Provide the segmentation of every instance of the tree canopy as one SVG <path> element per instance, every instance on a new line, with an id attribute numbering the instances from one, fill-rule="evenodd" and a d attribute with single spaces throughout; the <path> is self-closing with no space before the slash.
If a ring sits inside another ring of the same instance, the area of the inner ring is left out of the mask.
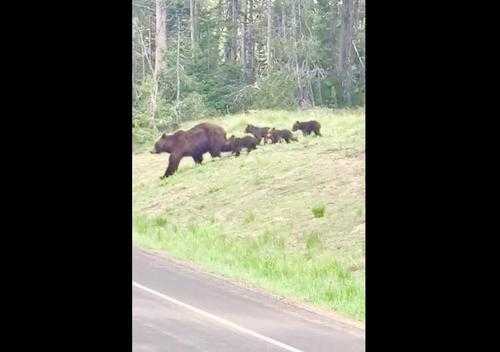
<path id="1" fill-rule="evenodd" d="M 364 104 L 365 51 L 364 46 L 365 0 L 133 0 L 133 116 L 135 125 L 159 128 L 187 120 L 220 114 L 233 113 L 255 109 L 293 109 L 320 106 L 335 108 Z"/>

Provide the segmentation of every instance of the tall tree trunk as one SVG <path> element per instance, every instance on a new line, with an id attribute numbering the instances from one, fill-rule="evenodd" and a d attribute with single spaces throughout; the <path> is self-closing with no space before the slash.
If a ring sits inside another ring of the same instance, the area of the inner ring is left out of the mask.
<path id="1" fill-rule="evenodd" d="M 302 74 L 304 71 L 304 62 L 302 62 L 302 68 L 299 68 L 299 64 L 298 49 L 297 43 L 299 40 L 299 35 L 300 35 L 298 22 L 301 18 L 297 18 L 298 6 L 299 6 L 298 2 L 299 0 L 294 0 L 292 6 L 292 19 L 291 17 L 292 25 L 291 32 L 292 34 L 290 39 L 293 41 L 294 54 L 295 68 L 295 72 L 297 81 L 298 95 L 297 97 L 300 108 L 304 108 L 311 105 L 311 102 L 307 92 L 307 82 L 304 82 L 302 78 Z"/>
<path id="2" fill-rule="evenodd" d="M 227 31 L 226 35 L 226 39 L 224 47 L 224 55 L 226 63 L 233 62 L 233 63 L 238 60 L 240 44 L 239 46 L 238 34 L 240 25 L 239 17 L 240 19 L 240 0 L 227 0 L 226 5 L 226 24 L 225 26 Z"/>
<path id="3" fill-rule="evenodd" d="M 227 63 L 231 61 L 232 37 L 231 39 L 232 29 L 232 16 L 233 0 L 229 0 L 223 2 L 222 6 L 222 15 L 224 19 L 225 37 L 223 54 L 224 56 L 224 62 Z"/>
<path id="4" fill-rule="evenodd" d="M 297 82 L 298 94 L 297 99 L 298 97 L 299 107 L 302 103 L 303 97 L 302 87 L 299 70 L 297 47 L 297 43 L 295 39 L 296 31 L 296 15 L 295 0 L 292 5 L 292 12 L 291 17 L 292 25 L 291 32 L 292 34 L 290 39 L 293 41 L 294 55 L 295 67 L 295 71 Z"/>
<path id="5" fill-rule="evenodd" d="M 146 72 L 145 67 L 145 59 L 143 55 L 142 58 L 142 79 L 143 81 L 146 75 L 145 72 Z"/>
<path id="6" fill-rule="evenodd" d="M 159 89 L 158 84 L 159 76 L 163 69 L 165 63 L 164 56 L 167 45 L 166 20 L 167 8 L 165 0 L 155 0 L 156 6 L 156 15 L 155 38 L 156 43 L 155 56 L 155 64 L 153 74 L 153 85 L 150 100 L 149 110 L 152 127 L 156 129 L 156 116 L 158 112 L 157 98 Z"/>
<path id="7" fill-rule="evenodd" d="M 248 44 L 248 0 L 244 0 L 243 4 L 243 8 L 242 12 L 243 18 L 242 24 L 243 28 L 243 36 L 242 55 L 244 70 L 245 81 L 248 82 L 248 75 L 247 68 L 248 70 L 247 64 Z"/>
<path id="8" fill-rule="evenodd" d="M 137 37 L 138 29 L 137 31 L 138 22 L 138 18 L 134 17 L 132 21 L 132 63 L 133 71 L 132 69 L 133 77 L 133 81 L 131 82 L 135 83 L 135 80 L 137 76 L 137 61 L 139 60 L 141 55 L 138 55 L 138 50 Z"/>
<path id="9" fill-rule="evenodd" d="M 166 22 L 167 12 L 167 6 L 165 0 L 156 0 L 156 19 L 155 34 L 156 32 L 155 41 L 156 45 L 155 52 L 155 72 L 157 76 L 163 67 L 165 62 L 164 57 L 167 46 L 167 31 L 166 33 L 167 26 Z"/>
<path id="10" fill-rule="evenodd" d="M 322 82 L 319 80 L 316 81 L 318 88 L 319 104 L 321 106 L 323 105 L 322 86 Z"/>
<path id="11" fill-rule="evenodd" d="M 339 65 L 338 67 L 339 62 L 337 52 L 337 32 L 336 28 L 337 24 L 337 18 L 339 13 L 338 10 L 338 6 L 336 2 L 331 8 L 330 25 L 330 38 L 331 54 L 332 62 L 334 69 L 335 72 L 339 72 Z"/>
<path id="12" fill-rule="evenodd" d="M 177 79 L 176 100 L 175 109 L 176 115 L 176 119 L 175 123 L 179 123 L 179 118 L 180 96 L 180 44 L 180 30 L 181 32 L 180 23 L 180 17 L 178 13 L 177 15 L 177 50 L 176 71 Z"/>
<path id="13" fill-rule="evenodd" d="M 282 19 L 282 37 L 285 38 L 286 38 L 286 12 L 284 2 L 282 2 L 282 7 L 281 9 L 282 11 L 281 15 Z"/>
<path id="14" fill-rule="evenodd" d="M 237 23 L 237 44 L 238 62 L 244 66 L 245 48 L 244 42 L 245 36 L 245 26 L 247 10 L 247 0 L 241 0 L 240 6 L 238 10 L 238 14 L 243 14 L 243 20 L 238 16 Z"/>
<path id="15" fill-rule="evenodd" d="M 243 43 L 244 49 L 244 67 L 245 81 L 248 83 L 254 83 L 254 38 L 253 31 L 254 33 L 253 12 L 253 0 L 247 0 L 246 7 L 244 15 L 244 39 Z"/>
<path id="16" fill-rule="evenodd" d="M 142 51 L 142 56 L 141 54 L 142 60 L 142 77 L 144 80 L 146 71 L 145 68 L 145 63 L 147 62 L 149 70 L 151 74 L 154 72 L 154 68 L 152 62 L 152 58 L 150 54 L 151 50 L 151 44 L 146 44 L 144 41 L 143 33 L 141 28 L 137 26 L 139 33 L 139 40 L 141 45 Z M 151 38 L 151 34 L 148 34 L 149 38 L 150 40 Z"/>
<path id="17" fill-rule="evenodd" d="M 353 22 L 354 36 L 356 35 L 358 31 L 359 21 L 360 0 L 354 0 L 353 5 Z"/>
<path id="18" fill-rule="evenodd" d="M 364 26 L 365 10 L 365 0 L 359 0 L 358 10 L 357 17 L 357 31 L 356 38 L 362 29 L 363 30 L 364 30 Z M 364 60 L 366 60 L 366 58 L 363 60 L 359 55 L 359 53 L 356 49 L 356 54 L 361 58 L 359 59 L 362 63 L 362 64 L 360 76 L 360 85 L 363 86 L 365 85 L 365 79 L 366 69 Z M 363 47 L 363 52 L 365 52 L 364 48 Z"/>
<path id="19" fill-rule="evenodd" d="M 310 99 L 313 109 L 316 105 L 314 97 L 314 93 L 311 80 L 310 78 L 308 82 L 309 92 Z"/>
<path id="20" fill-rule="evenodd" d="M 149 17 L 148 45 L 147 43 L 148 52 L 148 56 L 150 59 L 150 63 L 152 70 L 151 69 L 151 74 L 153 74 L 154 70 L 155 50 L 155 41 L 153 35 L 156 31 L 156 24 L 154 20 L 154 16 Z"/>
<path id="21" fill-rule="evenodd" d="M 267 67 L 270 68 L 272 67 L 271 39 L 272 31 L 272 0 L 266 0 L 267 2 L 266 14 L 267 18 L 267 26 L 266 47 L 266 55 Z"/>
<path id="22" fill-rule="evenodd" d="M 303 36 L 302 35 L 302 18 L 301 5 L 301 1 L 300 1 L 296 2 L 296 3 L 298 15 L 298 21 L 297 19 L 298 29 L 299 37 Z"/>
<path id="23" fill-rule="evenodd" d="M 352 105 L 352 95 L 351 58 L 351 54 L 353 49 L 352 45 L 353 37 L 353 0 L 344 0 L 342 8 L 342 31 L 341 46 L 339 56 L 339 63 L 342 91 L 342 100 L 345 105 Z"/>
<path id="24" fill-rule="evenodd" d="M 196 8 L 195 10 L 196 6 L 195 0 L 190 0 L 190 19 L 191 49 L 191 53 L 193 59 L 194 57 L 195 48 L 196 42 Z"/>

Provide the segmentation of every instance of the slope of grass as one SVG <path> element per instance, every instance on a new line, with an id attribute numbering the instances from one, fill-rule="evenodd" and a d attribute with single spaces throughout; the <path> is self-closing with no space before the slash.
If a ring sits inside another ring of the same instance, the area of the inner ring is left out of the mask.
<path id="1" fill-rule="evenodd" d="M 159 180 L 167 165 L 168 154 L 137 153 L 133 157 L 133 188 L 134 240 L 138 245 L 167 251 L 176 257 L 193 261 L 210 270 L 247 281 L 272 292 L 335 310 L 349 317 L 364 321 L 364 112 L 360 110 L 347 111 L 314 110 L 306 112 L 260 111 L 210 120 L 226 128 L 228 134 L 242 135 L 247 123 L 291 129 L 293 121 L 315 119 L 322 124 L 322 137 L 304 137 L 299 133 L 299 143 L 260 146 L 247 156 L 245 152 L 238 158 L 228 156 L 212 161 L 207 153 L 202 166 L 195 166 L 191 158 L 184 158 L 177 173 L 164 180 Z M 182 125 L 183 130 L 192 126 L 198 121 Z"/>

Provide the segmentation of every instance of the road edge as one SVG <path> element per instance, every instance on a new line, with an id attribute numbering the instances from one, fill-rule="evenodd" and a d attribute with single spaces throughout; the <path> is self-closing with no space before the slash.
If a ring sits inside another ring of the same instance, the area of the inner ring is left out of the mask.
<path id="1" fill-rule="evenodd" d="M 149 248 L 145 248 L 134 243 L 134 247 L 141 252 L 161 258 L 187 268 L 193 271 L 201 274 L 210 276 L 216 279 L 221 280 L 271 298 L 293 308 L 303 309 L 304 310 L 324 318 L 333 320 L 340 325 L 342 325 L 347 328 L 353 328 L 361 330 L 364 335 L 365 332 L 365 322 L 358 321 L 345 317 L 334 311 L 325 309 L 301 302 L 296 299 L 286 297 L 274 294 L 259 287 L 249 282 L 224 275 L 207 269 L 202 267 L 198 264 L 185 260 L 174 257 L 166 251 Z"/>

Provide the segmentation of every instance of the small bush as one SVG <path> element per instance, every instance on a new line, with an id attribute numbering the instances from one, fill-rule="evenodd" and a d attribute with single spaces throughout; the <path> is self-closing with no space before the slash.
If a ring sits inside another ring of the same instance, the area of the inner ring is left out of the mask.
<path id="1" fill-rule="evenodd" d="M 315 218 L 320 218 L 324 217 L 325 213 L 325 205 L 317 205 L 312 208 L 312 212 Z"/>
<path id="2" fill-rule="evenodd" d="M 254 213 L 250 211 L 245 217 L 244 222 L 246 224 L 248 224 L 254 221 L 255 219 L 255 215 Z"/>
<path id="3" fill-rule="evenodd" d="M 132 142 L 134 150 L 140 151 L 145 148 L 151 147 L 155 140 L 158 136 L 154 130 L 147 128 L 132 128 Z"/>

